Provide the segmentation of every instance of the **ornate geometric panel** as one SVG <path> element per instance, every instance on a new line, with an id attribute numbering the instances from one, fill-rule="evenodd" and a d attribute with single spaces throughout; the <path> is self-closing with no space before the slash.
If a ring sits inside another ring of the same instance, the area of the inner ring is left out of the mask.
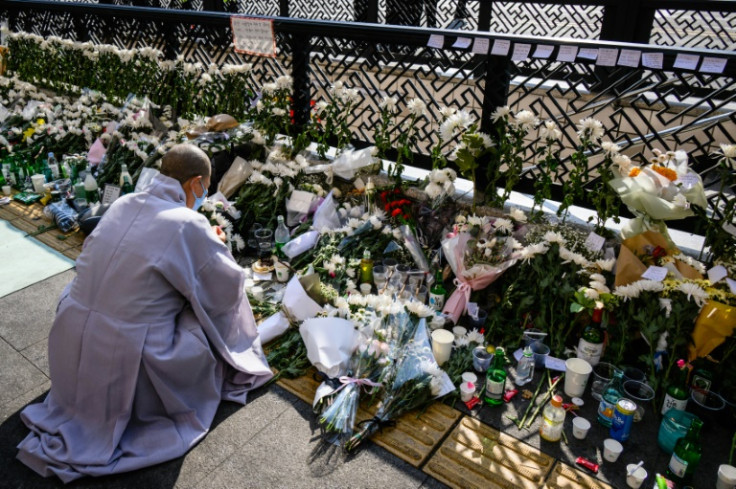
<path id="1" fill-rule="evenodd" d="M 736 12 L 693 11 L 689 10 L 656 10 L 654 23 L 650 36 L 650 43 L 659 45 L 706 48 L 732 51 L 736 49 Z"/>
<path id="2" fill-rule="evenodd" d="M 576 5 L 562 5 L 535 3 L 492 2 L 491 32 L 530 36 L 563 37 L 578 39 L 599 39 L 604 8 L 600 6 Z"/>

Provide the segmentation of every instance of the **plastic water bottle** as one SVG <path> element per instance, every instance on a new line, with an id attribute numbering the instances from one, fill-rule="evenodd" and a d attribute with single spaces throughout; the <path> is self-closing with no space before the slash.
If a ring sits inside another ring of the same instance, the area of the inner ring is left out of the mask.
<path id="1" fill-rule="evenodd" d="M 53 152 L 48 152 L 47 164 L 51 172 L 52 179 L 55 180 L 59 179 L 60 175 L 59 170 L 59 166 Z"/>
<path id="2" fill-rule="evenodd" d="M 515 383 L 518 387 L 524 385 L 530 382 L 533 378 L 535 367 L 534 357 L 531 348 L 528 346 L 524 349 L 522 357 L 519 361 L 516 370 L 517 373 Z"/>

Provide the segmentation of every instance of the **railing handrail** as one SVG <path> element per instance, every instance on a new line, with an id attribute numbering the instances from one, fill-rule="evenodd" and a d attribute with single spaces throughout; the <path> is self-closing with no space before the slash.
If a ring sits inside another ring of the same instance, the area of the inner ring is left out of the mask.
<path id="1" fill-rule="evenodd" d="M 450 38 L 465 37 L 509 40 L 515 43 L 547 44 L 555 46 L 571 45 L 583 47 L 634 49 L 644 52 L 662 52 L 667 60 L 681 53 L 720 57 L 736 60 L 736 52 L 732 51 L 687 47 L 667 46 L 613 41 L 515 35 L 473 30 L 473 31 L 367 23 L 255 15 L 247 14 L 248 17 L 273 20 L 275 29 L 287 33 L 307 35 L 316 33 L 354 40 L 366 40 L 375 41 L 377 35 L 390 35 L 392 41 L 420 45 L 416 41 L 427 39 L 430 34 L 439 34 Z M 59 2 L 48 0 L 0 0 L 0 10 L 9 10 L 18 11 L 32 9 L 39 9 L 60 12 L 88 13 L 93 15 L 135 18 L 149 20 L 204 24 L 229 25 L 232 15 L 247 15 L 224 12 L 169 9 L 152 7 L 127 6 L 70 2 Z M 728 62 L 724 75 L 736 75 L 736 63 Z M 724 0 L 713 0 L 719 3 Z M 727 0 L 735 5 L 735 1 Z"/>

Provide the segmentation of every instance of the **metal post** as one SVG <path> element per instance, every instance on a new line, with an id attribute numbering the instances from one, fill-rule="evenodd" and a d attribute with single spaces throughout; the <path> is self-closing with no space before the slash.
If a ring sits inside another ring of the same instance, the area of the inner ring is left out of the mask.
<path id="1" fill-rule="evenodd" d="M 292 60 L 293 100 L 292 105 L 294 113 L 294 122 L 299 128 L 308 122 L 310 114 L 310 107 L 311 85 L 309 78 L 309 67 L 311 47 L 311 36 L 304 34 L 292 34 L 289 41 L 292 53 Z"/>
<path id="2" fill-rule="evenodd" d="M 279 16 L 282 17 L 289 17 L 289 0 L 279 0 Z"/>
<path id="3" fill-rule="evenodd" d="M 484 1 L 480 1 L 478 18 L 477 22 L 479 31 L 490 31 L 490 26 L 491 22 L 493 1 L 491 0 Z"/>

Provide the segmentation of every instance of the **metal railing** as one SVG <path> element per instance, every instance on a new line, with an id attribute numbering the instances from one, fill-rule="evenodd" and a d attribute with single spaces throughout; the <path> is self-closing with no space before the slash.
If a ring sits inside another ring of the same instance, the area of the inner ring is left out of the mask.
<path id="1" fill-rule="evenodd" d="M 362 99 L 355 109 L 350 123 L 358 148 L 372 143 L 382 97 L 395 94 L 404 104 L 411 96 L 425 99 L 433 115 L 444 105 L 466 109 L 479 120 L 484 131 L 492 128 L 491 112 L 506 103 L 515 110 L 530 109 L 542 119 L 555 119 L 563 132 L 562 171 L 553 196 L 561 197 L 561 184 L 572 169 L 569 157 L 577 142 L 577 123 L 587 116 L 602 121 L 606 139 L 617 142 L 631 159 L 648 160 L 653 149 L 682 149 L 688 152 L 695 169 L 700 172 L 707 186 L 718 179 L 712 155 L 720 143 L 736 143 L 736 54 L 732 52 L 599 41 L 532 37 L 411 27 L 273 17 L 279 55 L 275 59 L 246 56 L 232 52 L 229 13 L 31 0 L 0 0 L 0 8 L 12 29 L 127 47 L 153 46 L 163 50 L 169 59 L 182 54 L 187 60 L 208 63 L 253 63 L 256 82 L 269 82 L 282 73 L 291 74 L 294 80 L 293 107 L 297 124 L 308 120 L 311 101 L 329 97 L 328 89 L 337 79 L 360 91 Z M 557 54 L 562 47 L 626 50 L 663 54 L 663 69 L 596 66 L 593 60 L 557 61 Z M 549 58 L 528 57 L 516 62 L 508 56 L 481 55 L 452 46 L 457 36 L 532 45 L 531 57 L 539 44 L 553 47 Z M 437 141 L 438 120 L 432 115 L 421 123 L 414 161 L 415 166 L 430 167 L 430 149 Z M 706 73 L 672 68 L 677 56 L 683 54 L 724 58 L 727 62 L 724 73 Z M 535 165 L 536 157 L 528 147 L 525 162 L 526 170 L 516 189 L 530 192 L 538 176 Z M 444 35 L 443 49 L 426 47 L 431 34 Z M 675 228 L 695 229 L 698 223 L 693 220 L 674 223 Z M 602 158 L 591 154 L 592 172 Z M 539 137 L 536 132 L 529 136 L 529 145 Z M 584 197 L 575 203 L 587 205 Z M 731 197 L 734 189 L 725 189 Z"/>

